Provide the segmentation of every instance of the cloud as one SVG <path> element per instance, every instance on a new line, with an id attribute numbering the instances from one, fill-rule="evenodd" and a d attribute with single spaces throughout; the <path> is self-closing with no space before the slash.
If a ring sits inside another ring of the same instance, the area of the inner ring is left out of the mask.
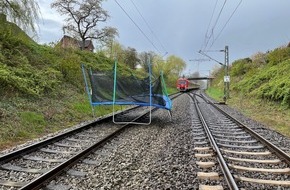
<path id="1" fill-rule="evenodd" d="M 62 24 L 61 22 L 50 19 L 43 19 L 43 21 L 40 25 L 39 23 L 40 30 L 39 37 L 39 43 L 45 43 L 54 42 L 59 41 L 63 34 L 62 29 Z"/>
<path id="2" fill-rule="evenodd" d="M 38 24 L 40 29 L 39 34 L 39 43 L 46 43 L 59 41 L 63 34 L 62 30 L 63 22 L 63 21 L 65 17 L 61 16 L 55 9 L 52 9 L 50 5 L 51 5 L 52 1 L 43 0 L 39 0 L 39 5 L 41 13 L 41 19 L 40 19 Z"/>
<path id="3" fill-rule="evenodd" d="M 236 12 L 228 24 L 226 24 L 231 15 L 240 1 L 236 0 L 228 1 L 221 13 L 220 19 L 216 20 L 224 1 L 218 1 L 219 2 L 214 14 L 211 27 L 208 27 L 215 5 L 215 1 L 209 0 L 196 0 L 192 1 L 186 0 L 149 0 L 143 1 L 133 0 L 146 20 L 150 24 L 151 28 L 165 47 L 164 51 L 161 45 L 154 37 L 130 1 L 118 1 L 122 6 L 159 50 L 168 52 L 169 55 L 175 55 L 181 57 L 184 61 L 188 63 L 188 69 L 192 71 L 209 69 L 216 63 L 201 63 L 199 68 L 196 64 L 188 60 L 202 58 L 197 52 L 204 45 L 207 28 L 213 31 L 213 37 L 210 42 L 216 41 L 210 49 L 215 50 L 223 49 L 228 44 L 230 51 L 230 62 L 240 58 L 254 54 L 259 51 L 266 51 L 282 45 L 287 44 L 290 37 L 290 26 L 288 23 L 290 1 L 285 1 L 267 0 L 242 1 L 241 5 Z M 145 51 L 156 51 L 152 45 L 143 35 L 114 1 L 104 1 L 103 8 L 108 11 L 111 17 L 106 24 L 117 28 L 119 32 L 119 42 L 126 47 L 130 47 L 135 48 L 138 52 Z M 60 39 L 63 35 L 62 28 L 64 17 L 59 14 L 55 9 L 51 9 L 50 4 L 54 1 L 50 0 L 39 0 L 39 4 L 41 9 L 43 19 L 40 23 L 40 41 L 43 43 L 54 42 Z M 210 54 L 216 59 L 222 61 L 224 56 L 222 53 Z M 226 26 L 219 37 L 215 39 L 225 24 Z M 216 27 L 212 30 L 214 22 L 216 21 Z"/>

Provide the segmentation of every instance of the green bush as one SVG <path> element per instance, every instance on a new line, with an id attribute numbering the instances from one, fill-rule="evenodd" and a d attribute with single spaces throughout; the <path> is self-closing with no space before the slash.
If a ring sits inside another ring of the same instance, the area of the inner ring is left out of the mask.
<path id="1" fill-rule="evenodd" d="M 23 93 L 35 96 L 40 96 L 46 93 L 53 91 L 58 85 L 60 81 L 61 76 L 60 72 L 57 71 L 52 68 L 46 68 L 43 70 L 35 70 L 31 65 L 25 64 L 24 64 L 20 67 L 9 67 L 2 63 L 0 63 L 0 82 L 1 86 L 4 86 L 13 88 L 13 89 Z"/>
<path id="2" fill-rule="evenodd" d="M 271 101 L 279 104 L 285 108 L 290 108 L 290 77 L 289 73 L 290 69 L 290 47 L 284 47 L 282 48 L 278 48 L 272 51 L 265 53 L 258 53 L 251 57 L 253 59 L 247 58 L 234 61 L 230 68 L 231 84 L 230 83 L 231 90 L 235 91 L 239 94 L 242 94 L 246 96 Z M 222 90 L 223 86 L 223 69 L 218 69 L 220 70 L 216 70 L 214 74 L 215 78 L 212 84 L 213 86 Z"/>
<path id="3" fill-rule="evenodd" d="M 268 53 L 266 57 L 267 61 L 270 65 L 276 65 L 288 59 L 290 59 L 290 48 L 288 47 L 280 47 L 282 48 L 277 48 L 274 50 Z"/>
<path id="4" fill-rule="evenodd" d="M 246 74 L 249 70 L 250 68 L 250 64 L 252 63 L 251 59 L 247 58 L 245 59 L 241 59 L 234 62 L 233 63 L 231 67 L 231 76 L 242 76 Z"/>
<path id="5" fill-rule="evenodd" d="M 240 80 L 236 80 L 237 82 L 232 84 L 232 88 L 233 90 L 242 92 L 246 95 L 253 96 L 264 99 L 277 102 L 283 106 L 289 108 L 290 106 L 290 100 L 289 96 L 290 88 L 290 77 L 289 73 L 290 69 L 290 59 L 281 62 L 277 65 L 269 64 L 269 63 L 261 68 L 251 68 L 248 72 L 244 74 L 245 76 Z M 242 62 L 237 63 L 242 65 Z M 237 66 L 234 67 L 238 68 Z"/>

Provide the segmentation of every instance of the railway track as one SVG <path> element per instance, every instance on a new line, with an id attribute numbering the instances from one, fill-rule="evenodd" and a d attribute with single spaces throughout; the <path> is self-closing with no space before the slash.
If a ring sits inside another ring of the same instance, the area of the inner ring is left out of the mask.
<path id="1" fill-rule="evenodd" d="M 223 111 L 200 95 L 191 95 L 195 103 L 198 115 L 195 118 L 193 127 L 196 131 L 196 138 L 195 155 L 198 160 L 197 163 L 200 169 L 197 175 L 200 183 L 200 189 L 286 189 L 290 189 L 290 170 L 289 165 L 290 157 L 276 146 L 252 130 Z"/>
<path id="2" fill-rule="evenodd" d="M 43 189 L 47 190 L 104 189 L 213 189 L 290 189 L 288 184 L 289 178 L 287 158 L 280 158 L 281 154 L 276 154 L 273 148 L 267 149 L 268 145 L 260 140 L 243 126 L 221 113 L 199 94 L 195 94 L 195 104 L 184 92 L 182 97 L 178 98 L 174 106 L 172 122 L 167 121 L 168 115 L 163 111 L 157 111 L 158 115 L 155 115 L 152 125 L 148 126 L 139 125 L 134 127 L 119 125 L 111 125 L 111 117 L 101 119 L 72 130 L 68 133 L 56 136 L 39 143 L 41 145 L 30 145 L 28 149 L 24 148 L 7 155 L 0 157 L 0 189 Z M 128 120 L 137 115 L 136 110 L 132 109 L 121 113 L 117 118 Z M 78 154 L 85 151 L 83 155 Z"/>
<path id="3" fill-rule="evenodd" d="M 74 176 L 86 175 L 80 171 L 69 169 L 81 162 L 91 165 L 97 164 L 94 159 L 96 156 L 89 156 L 92 155 L 103 155 L 113 148 L 105 145 L 121 133 L 130 126 L 130 123 L 122 125 L 114 125 L 108 121 L 112 121 L 112 116 L 109 116 L 84 125 L 72 130 L 20 149 L 4 155 L 0 157 L 0 173 L 1 177 L 0 182 L 0 189 L 19 189 L 26 190 L 39 189 L 44 187 L 57 176 L 65 172 Z M 124 119 L 125 121 L 134 118 L 132 121 L 139 121 L 147 117 L 148 111 L 144 112 L 144 107 L 133 107 L 117 114 L 116 118 L 120 120 Z M 66 188 L 57 185 L 48 187 L 51 189 L 64 189 Z M 180 95 L 180 93 L 172 95 L 173 99 Z M 153 112 L 158 109 L 153 108 Z M 138 112 L 142 113 L 141 116 Z M 137 118 L 136 115 L 140 115 Z"/>

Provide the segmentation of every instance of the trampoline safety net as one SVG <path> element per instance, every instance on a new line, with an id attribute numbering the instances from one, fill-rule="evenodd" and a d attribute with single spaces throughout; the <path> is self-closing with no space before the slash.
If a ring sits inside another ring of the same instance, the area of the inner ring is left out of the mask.
<path id="1" fill-rule="evenodd" d="M 121 76 L 117 71 L 117 61 L 115 63 L 114 71 L 108 72 L 87 70 L 82 66 L 86 86 L 91 103 L 92 106 L 101 105 L 131 105 L 152 106 L 169 110 L 171 109 L 172 105 L 171 99 L 169 98 L 167 93 L 165 83 L 162 74 L 152 82 L 151 77 L 151 73 L 149 71 L 149 76 L 140 79 L 136 77 L 132 74 L 131 76 Z M 88 77 L 89 83 L 87 80 Z"/>

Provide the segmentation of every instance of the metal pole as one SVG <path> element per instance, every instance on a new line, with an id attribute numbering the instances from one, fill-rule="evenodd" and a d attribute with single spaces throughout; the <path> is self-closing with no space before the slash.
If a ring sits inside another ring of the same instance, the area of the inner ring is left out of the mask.
<path id="1" fill-rule="evenodd" d="M 226 65 L 223 65 L 224 69 L 224 94 L 223 99 L 225 103 L 227 99 L 226 96 L 227 92 L 226 94 L 226 83 L 225 79 L 226 73 Z"/>
<path id="2" fill-rule="evenodd" d="M 229 57 L 228 46 L 225 46 L 225 51 L 224 49 L 225 54 L 225 58 L 224 71 L 225 75 L 224 73 L 225 77 L 224 75 L 224 96 L 223 98 L 225 102 L 226 102 L 226 101 L 229 97 L 229 81 L 230 83 L 229 79 L 230 81 L 229 72 Z"/>
<path id="3" fill-rule="evenodd" d="M 228 79 L 228 81 L 226 81 L 226 98 L 228 99 L 230 96 L 230 91 L 229 87 L 230 83 L 229 66 L 229 53 L 228 46 L 225 46 L 225 59 L 226 71 L 226 75 Z"/>
<path id="4" fill-rule="evenodd" d="M 227 47 L 226 45 L 224 50 L 215 50 L 221 52 L 225 52 L 225 59 L 224 63 L 222 63 L 218 61 L 215 59 L 214 59 L 206 54 L 200 50 L 199 50 L 198 54 L 199 53 L 218 63 L 223 66 L 224 70 L 224 95 L 223 99 L 225 103 L 226 101 L 229 97 L 229 84 L 230 80 L 229 71 L 229 56 L 228 45 Z"/>

